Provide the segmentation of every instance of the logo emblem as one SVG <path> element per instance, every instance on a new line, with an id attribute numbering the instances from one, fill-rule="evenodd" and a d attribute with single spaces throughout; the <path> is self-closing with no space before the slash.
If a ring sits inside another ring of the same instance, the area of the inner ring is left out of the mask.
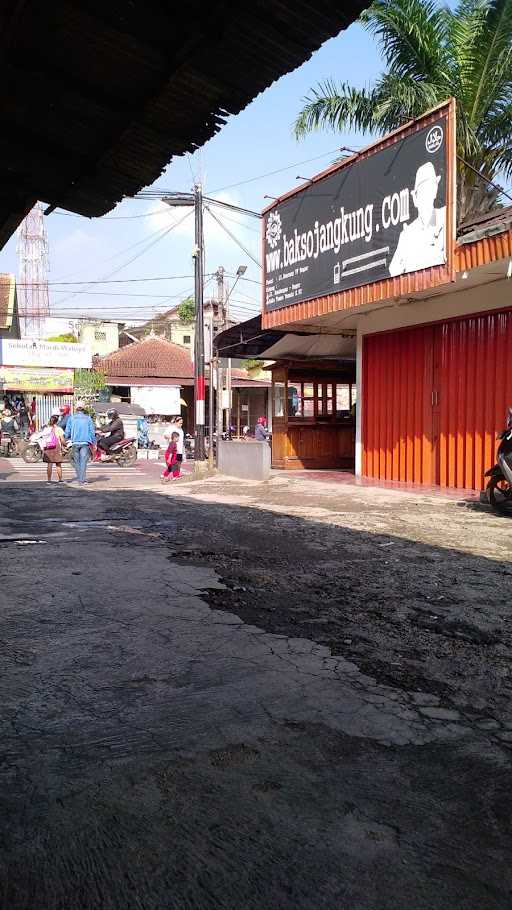
<path id="1" fill-rule="evenodd" d="M 443 143 L 444 135 L 442 127 L 437 125 L 430 129 L 426 137 L 425 143 L 427 152 L 430 154 L 434 154 L 439 150 Z"/>
<path id="2" fill-rule="evenodd" d="M 273 249 L 277 246 L 280 240 L 282 232 L 281 218 L 279 212 L 271 212 L 268 218 L 266 229 L 266 239 L 269 246 Z"/>

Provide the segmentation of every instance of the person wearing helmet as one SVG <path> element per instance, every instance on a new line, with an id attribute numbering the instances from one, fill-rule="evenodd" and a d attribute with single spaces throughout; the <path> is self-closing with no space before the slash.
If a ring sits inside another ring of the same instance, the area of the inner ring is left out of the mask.
<path id="1" fill-rule="evenodd" d="M 1 420 L 1 433 L 6 436 L 8 436 L 12 439 L 17 433 L 19 429 L 18 421 L 10 408 L 6 407 L 3 412 Z"/>
<path id="2" fill-rule="evenodd" d="M 65 432 L 68 421 L 70 417 L 70 413 L 71 409 L 69 405 L 64 405 L 58 409 L 57 413 L 59 418 L 58 422 L 58 426 Z"/>
<path id="3" fill-rule="evenodd" d="M 111 447 L 122 440 L 124 437 L 124 428 L 123 423 L 116 409 L 109 409 L 107 412 L 108 423 L 101 428 L 101 437 L 98 441 L 97 445 L 107 456 L 110 455 Z"/>

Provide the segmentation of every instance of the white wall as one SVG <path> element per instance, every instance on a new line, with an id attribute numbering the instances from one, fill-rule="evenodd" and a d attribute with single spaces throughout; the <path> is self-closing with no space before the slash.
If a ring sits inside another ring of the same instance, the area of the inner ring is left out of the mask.
<path id="1" fill-rule="evenodd" d="M 92 351 L 93 355 L 97 354 L 102 356 L 113 352 L 119 350 L 119 328 L 117 323 L 111 322 L 100 322 L 88 324 L 80 324 L 78 328 L 79 341 L 89 345 Z M 105 335 L 105 338 L 96 336 L 101 336 Z"/>

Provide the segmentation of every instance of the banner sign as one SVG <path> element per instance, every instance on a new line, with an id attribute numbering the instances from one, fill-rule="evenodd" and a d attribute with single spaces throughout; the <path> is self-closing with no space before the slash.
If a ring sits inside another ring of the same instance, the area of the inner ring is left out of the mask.
<path id="1" fill-rule="evenodd" d="M 131 401 L 136 404 L 144 408 L 147 414 L 160 414 L 170 416 L 180 414 L 181 409 L 180 392 L 180 386 L 131 386 Z"/>
<path id="2" fill-rule="evenodd" d="M 28 338 L 20 340 L 0 339 L 0 364 L 6 366 L 34 366 L 77 368 L 91 368 L 92 362 L 92 355 L 90 346 L 78 343 L 54 342 L 37 339 Z"/>
<path id="3" fill-rule="evenodd" d="M 37 393 L 53 392 L 58 393 L 73 393 L 74 381 L 74 371 L 70 369 L 34 369 L 6 366 L 1 365 L 0 370 L 0 389 L 4 390 Z"/>
<path id="4" fill-rule="evenodd" d="M 448 204 L 448 156 L 447 152 L 448 114 L 443 115 L 423 129 L 403 136 L 391 144 L 335 170 L 272 208 L 264 217 L 264 260 L 266 311 L 275 310 L 306 300 L 346 290 L 377 281 L 426 268 L 445 265 L 447 258 L 446 213 Z"/>

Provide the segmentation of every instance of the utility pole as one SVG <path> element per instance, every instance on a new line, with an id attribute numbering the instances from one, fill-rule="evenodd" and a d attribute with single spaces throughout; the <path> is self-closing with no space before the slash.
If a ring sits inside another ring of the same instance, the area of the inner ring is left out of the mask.
<path id="1" fill-rule="evenodd" d="M 224 287 L 224 278 L 225 270 L 223 266 L 219 266 L 216 273 L 217 285 L 217 297 L 219 306 L 219 310 L 222 314 L 222 322 L 223 328 L 225 328 L 226 316 L 224 305 L 225 304 Z"/>
<path id="2" fill-rule="evenodd" d="M 214 319 L 212 307 L 212 315 L 210 335 L 210 360 L 209 409 L 209 435 L 210 443 L 208 455 L 208 460 L 211 468 L 213 464 L 213 440 L 215 425 L 217 426 L 217 445 L 222 433 L 222 382 L 220 381 L 221 373 L 219 358 L 213 356 Z M 219 266 L 216 273 L 217 285 L 217 313 L 218 329 L 222 330 L 225 325 L 224 296 L 224 268 Z M 214 377 L 216 382 L 217 407 L 215 410 L 215 400 Z"/>
<path id="3" fill-rule="evenodd" d="M 195 399 L 195 421 L 196 427 L 195 450 L 195 460 L 199 462 L 204 461 L 205 457 L 205 371 L 203 290 L 204 276 L 203 271 L 204 249 L 203 226 L 203 207 L 202 188 L 201 184 L 194 184 L 195 226 L 195 248 L 194 252 L 195 264 L 195 314 L 196 318 L 195 335 L 194 379 Z"/>

